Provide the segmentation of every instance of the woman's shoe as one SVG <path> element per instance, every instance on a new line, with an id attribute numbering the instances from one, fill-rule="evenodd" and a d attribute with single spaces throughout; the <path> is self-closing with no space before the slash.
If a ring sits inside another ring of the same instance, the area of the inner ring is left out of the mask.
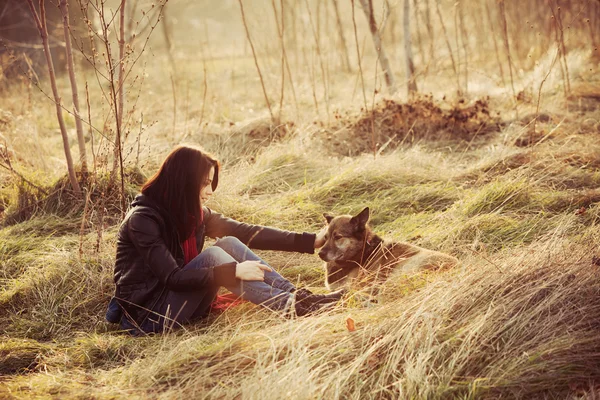
<path id="1" fill-rule="evenodd" d="M 106 320 L 111 323 L 118 323 L 121 321 L 122 315 L 123 313 L 120 305 L 115 297 L 112 297 L 108 305 L 105 317 Z"/>
<path id="2" fill-rule="evenodd" d="M 309 290 L 304 288 L 300 288 L 295 290 L 296 301 L 309 300 L 317 304 L 323 304 L 334 303 L 340 300 L 347 290 L 341 289 L 337 291 L 326 294 L 314 294 Z"/>
<path id="3" fill-rule="evenodd" d="M 315 301 L 309 297 L 300 300 L 296 299 L 294 303 L 294 308 L 296 316 L 302 316 L 313 315 L 321 313 L 327 311 L 331 309 L 335 306 L 335 302 L 332 301 L 328 302 L 323 302 L 319 303 Z"/>

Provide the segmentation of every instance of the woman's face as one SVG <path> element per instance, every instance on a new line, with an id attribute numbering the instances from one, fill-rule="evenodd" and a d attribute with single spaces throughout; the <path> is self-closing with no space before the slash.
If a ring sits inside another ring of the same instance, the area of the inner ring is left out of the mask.
<path id="1" fill-rule="evenodd" d="M 213 166 L 209 171 L 207 178 L 207 179 L 202 185 L 200 193 L 200 200 L 202 205 L 206 204 L 213 193 L 212 187 L 212 183 L 214 176 L 215 170 Z"/>

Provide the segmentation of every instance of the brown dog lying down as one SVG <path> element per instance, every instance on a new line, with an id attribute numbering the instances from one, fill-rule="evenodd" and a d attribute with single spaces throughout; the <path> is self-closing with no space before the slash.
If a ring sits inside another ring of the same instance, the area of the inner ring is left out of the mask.
<path id="1" fill-rule="evenodd" d="M 442 267 L 452 267 L 458 263 L 458 259 L 449 255 L 402 242 L 387 242 L 372 232 L 367 223 L 369 218 L 369 208 L 367 207 L 356 216 L 344 215 L 334 217 L 327 214 L 323 214 L 328 223 L 326 242 L 319 253 L 320 258 L 326 261 L 326 276 L 325 283 L 328 289 L 333 290 L 348 286 L 354 280 L 362 282 L 383 282 L 392 274 L 399 271 L 407 273 Z"/>

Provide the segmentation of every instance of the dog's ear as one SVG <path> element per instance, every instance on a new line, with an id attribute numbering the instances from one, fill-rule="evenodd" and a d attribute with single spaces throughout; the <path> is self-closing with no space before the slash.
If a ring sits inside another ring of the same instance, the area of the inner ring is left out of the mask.
<path id="1" fill-rule="evenodd" d="M 351 218 L 351 223 L 353 223 L 362 228 L 364 228 L 368 222 L 369 218 L 370 211 L 368 207 L 365 207 L 359 214 Z"/>
<path id="2" fill-rule="evenodd" d="M 334 217 L 332 215 L 325 213 L 324 212 L 323 216 L 326 220 L 328 224 L 331 222 Z"/>

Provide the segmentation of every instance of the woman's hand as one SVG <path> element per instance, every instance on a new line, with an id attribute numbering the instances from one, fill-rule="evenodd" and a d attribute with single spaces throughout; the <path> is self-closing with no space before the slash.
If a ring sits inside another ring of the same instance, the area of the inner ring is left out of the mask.
<path id="1" fill-rule="evenodd" d="M 247 281 L 264 281 L 264 271 L 271 272 L 272 270 L 271 268 L 257 261 L 248 260 L 237 264 L 236 267 L 236 278 Z"/>
<path id="2" fill-rule="evenodd" d="M 326 241 L 325 237 L 327 233 L 328 229 L 328 226 L 326 225 L 318 232 L 315 239 L 314 248 L 319 248 L 323 246 L 324 245 Z"/>

